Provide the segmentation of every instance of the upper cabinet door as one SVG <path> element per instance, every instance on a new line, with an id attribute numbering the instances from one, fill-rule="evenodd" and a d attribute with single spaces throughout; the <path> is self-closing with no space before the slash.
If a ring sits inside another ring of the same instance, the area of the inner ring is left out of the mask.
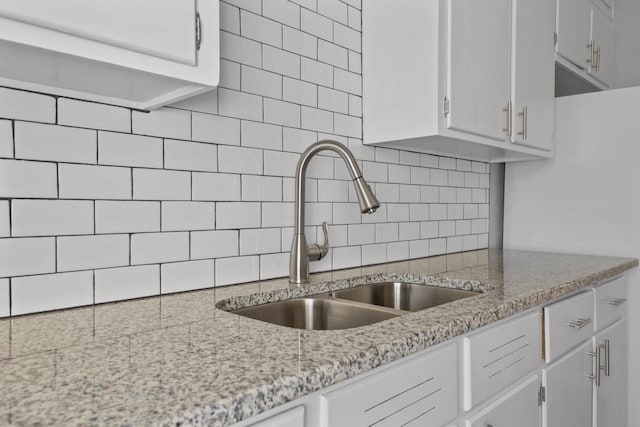
<path id="1" fill-rule="evenodd" d="M 593 43 L 593 58 L 590 62 L 588 72 L 597 79 L 608 87 L 612 84 L 613 40 L 613 30 L 611 21 L 608 18 L 599 8 L 592 7 L 591 12 L 591 43 Z"/>
<path id="2" fill-rule="evenodd" d="M 196 65 L 195 24 L 196 9 L 195 0 L 154 0 L 152 4 L 147 0 L 111 0 L 107 1 L 93 0 L 0 0 L 0 16 L 28 24 L 72 35 L 156 57 L 191 65 Z"/>
<path id="3" fill-rule="evenodd" d="M 557 7 L 556 30 L 558 36 L 557 53 L 583 70 L 587 69 L 589 57 L 588 52 L 590 21 L 590 10 L 591 8 L 589 0 L 557 0 Z"/>
<path id="4" fill-rule="evenodd" d="M 555 0 L 514 0 L 514 12 L 512 63 L 513 125 L 512 142 L 551 151 L 553 144 L 554 114 L 554 86 L 555 78 L 554 55 Z"/>
<path id="5" fill-rule="evenodd" d="M 447 124 L 449 128 L 502 141 L 507 140 L 507 134 L 503 130 L 508 124 L 508 113 L 501 110 L 507 107 L 510 98 L 510 46 L 511 24 L 511 0 L 449 0 L 448 5 L 449 10 L 448 71 L 448 94 L 450 101 L 450 112 L 447 117 Z"/>

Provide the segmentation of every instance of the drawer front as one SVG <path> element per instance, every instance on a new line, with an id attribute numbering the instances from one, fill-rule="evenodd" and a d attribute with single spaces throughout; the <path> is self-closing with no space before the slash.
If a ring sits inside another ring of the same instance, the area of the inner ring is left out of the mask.
<path id="1" fill-rule="evenodd" d="M 541 358 L 541 327 L 540 312 L 535 312 L 507 322 L 470 336 L 464 339 L 464 409 L 467 410 L 523 378 L 537 367 Z"/>
<path id="2" fill-rule="evenodd" d="M 328 425 L 334 427 L 377 426 L 375 427 L 443 425 L 457 416 L 457 348 L 455 344 L 451 344 L 441 349 L 430 351 L 424 355 L 367 377 L 323 396 L 327 410 Z"/>
<path id="3" fill-rule="evenodd" d="M 587 339 L 593 334 L 594 328 L 594 305 L 592 293 L 588 291 L 554 304 L 548 306 L 544 308 L 545 361 L 548 363 L 565 353 Z"/>
<path id="4" fill-rule="evenodd" d="M 540 423 L 540 410 L 538 404 L 538 396 L 540 385 L 540 378 L 538 374 L 535 374 L 519 385 L 515 388 L 488 405 L 467 420 L 466 427 L 507 426 L 514 425 L 514 420 L 518 420 L 517 426 L 521 427 L 539 427 Z"/>
<path id="5" fill-rule="evenodd" d="M 627 282 L 626 275 L 600 286 L 594 288 L 596 315 L 596 329 L 599 330 L 604 328 L 626 315 L 627 299 Z"/>
<path id="6" fill-rule="evenodd" d="M 304 406 L 301 405 L 288 410 L 251 425 L 250 427 L 304 427 Z"/>

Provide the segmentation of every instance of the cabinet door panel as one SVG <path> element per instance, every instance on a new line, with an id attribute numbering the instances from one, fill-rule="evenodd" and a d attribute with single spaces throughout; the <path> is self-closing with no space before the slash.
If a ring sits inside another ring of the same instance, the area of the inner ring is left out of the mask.
<path id="1" fill-rule="evenodd" d="M 111 0 L 104 2 L 93 0 L 3 0 L 0 4 L 0 16 L 25 23 L 88 39 L 142 53 L 178 62 L 195 65 L 196 61 L 195 38 L 195 0 L 155 0 L 151 3 L 146 0 Z"/>
<path id="2" fill-rule="evenodd" d="M 593 7 L 591 10 L 591 39 L 596 48 L 596 59 L 597 67 L 590 65 L 588 72 L 605 85 L 610 86 L 612 81 L 612 69 L 613 33 L 612 24 L 600 9 Z"/>
<path id="3" fill-rule="evenodd" d="M 539 380 L 539 376 L 536 374 L 481 410 L 466 422 L 466 427 L 483 427 L 491 425 L 496 427 L 514 425 L 514 420 L 518 420 L 517 426 L 522 427 L 539 427 L 540 423 L 540 409 L 538 405 Z"/>
<path id="4" fill-rule="evenodd" d="M 551 151 L 553 143 L 554 113 L 555 102 L 554 95 L 555 76 L 554 57 L 554 42 L 553 37 L 555 17 L 555 0 L 514 0 L 514 22 L 512 58 L 512 93 L 514 112 L 512 142 Z"/>
<path id="5" fill-rule="evenodd" d="M 546 397 L 543 407 L 543 427 L 591 426 L 592 418 L 592 380 L 587 376 L 593 374 L 593 358 L 589 355 L 593 344 L 589 342 L 543 370 L 543 383 L 546 388 Z"/>
<path id="6" fill-rule="evenodd" d="M 449 0 L 448 79 L 448 92 L 451 103 L 447 126 L 452 129 L 475 134 L 498 140 L 506 140 L 506 134 L 502 130 L 507 124 L 506 113 L 501 111 L 510 99 L 510 45 L 511 23 L 511 0 Z"/>
<path id="7" fill-rule="evenodd" d="M 626 426 L 627 402 L 626 396 L 627 392 L 627 355 L 626 320 L 623 319 L 593 338 L 595 346 L 604 345 L 607 339 L 609 343 L 609 375 L 606 375 L 606 371 L 601 371 L 601 387 L 594 387 L 596 398 L 595 416 L 597 421 L 597 427 L 620 426 Z M 601 349 L 601 353 L 604 358 L 605 349 Z M 603 359 L 601 365 L 607 363 Z"/>
<path id="8" fill-rule="evenodd" d="M 589 36 L 590 22 L 590 4 L 589 0 L 558 0 L 557 11 L 556 29 L 558 36 L 557 53 L 573 63 L 582 69 L 587 69 Z"/>

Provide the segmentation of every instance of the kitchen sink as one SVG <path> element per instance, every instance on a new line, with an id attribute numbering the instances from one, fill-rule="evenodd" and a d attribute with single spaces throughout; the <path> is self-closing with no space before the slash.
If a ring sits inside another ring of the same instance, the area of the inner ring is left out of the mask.
<path id="1" fill-rule="evenodd" d="M 298 298 L 253 306 L 234 310 L 233 313 L 278 325 L 300 329 L 313 330 L 330 330 L 351 328 L 368 325 L 399 316 L 404 313 L 379 307 L 361 304 L 355 302 L 338 300 L 327 296 Z"/>
<path id="2" fill-rule="evenodd" d="M 425 309 L 479 294 L 478 292 L 432 286 L 420 284 L 391 282 L 370 284 L 332 292 L 332 296 L 342 299 L 354 301 L 401 310 L 413 312 Z"/>

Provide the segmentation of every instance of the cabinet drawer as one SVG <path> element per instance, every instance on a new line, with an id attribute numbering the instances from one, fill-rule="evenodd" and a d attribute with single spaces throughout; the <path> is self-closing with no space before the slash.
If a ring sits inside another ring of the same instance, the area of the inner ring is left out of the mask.
<path id="1" fill-rule="evenodd" d="M 544 308 L 545 361 L 548 363 L 565 353 L 590 337 L 594 330 L 593 320 L 594 316 L 594 304 L 591 292 L 585 292 L 557 303 L 548 306 Z"/>
<path id="2" fill-rule="evenodd" d="M 344 426 L 349 427 L 374 425 L 378 427 L 403 425 L 408 426 L 443 425 L 457 416 L 457 348 L 455 344 L 451 344 L 441 349 L 432 351 L 406 362 L 372 375 L 366 378 L 329 393 L 323 396 L 327 410 L 328 425 L 334 427 Z"/>
<path id="3" fill-rule="evenodd" d="M 304 406 L 300 405 L 288 410 L 251 425 L 250 427 L 304 427 Z"/>
<path id="4" fill-rule="evenodd" d="M 507 322 L 503 324 L 464 338 L 464 409 L 467 410 L 519 380 L 537 367 L 541 356 L 541 325 L 539 312 L 535 312 Z"/>
<path id="5" fill-rule="evenodd" d="M 514 389 L 492 402 L 466 421 L 466 427 L 506 426 L 513 425 L 515 419 L 518 419 L 518 427 L 539 427 L 540 423 L 540 413 L 538 404 L 540 381 L 539 375 L 535 374 L 519 385 Z"/>
<path id="6" fill-rule="evenodd" d="M 616 320 L 621 318 L 626 314 L 627 286 L 626 275 L 600 286 L 594 288 L 596 315 L 596 329 L 599 330 L 611 324 Z"/>

